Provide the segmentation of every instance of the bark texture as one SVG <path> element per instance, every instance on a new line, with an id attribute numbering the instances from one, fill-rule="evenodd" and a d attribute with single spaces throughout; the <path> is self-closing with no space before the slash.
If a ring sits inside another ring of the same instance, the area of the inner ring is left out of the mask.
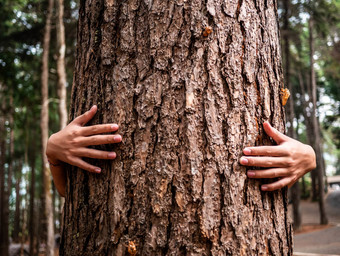
<path id="1" fill-rule="evenodd" d="M 281 105 L 280 90 L 283 86 L 276 3 L 272 1 L 204 1 L 200 0 L 182 1 L 151 1 L 131 0 L 127 1 L 96 0 L 81 2 L 79 17 L 77 56 L 71 106 L 71 119 L 84 112 L 93 104 L 97 104 L 99 110 L 92 123 L 117 122 L 124 139 L 120 146 L 99 146 L 100 149 L 115 150 L 119 157 L 113 161 L 87 160 L 100 166 L 103 171 L 100 175 L 91 174 L 69 166 L 60 255 L 127 255 L 130 250 L 130 255 L 292 255 L 292 228 L 288 222 L 286 190 L 264 193 L 259 190 L 260 182 L 246 178 L 246 168 L 239 165 L 243 147 L 253 145 L 272 144 L 264 134 L 261 123 L 268 119 L 279 131 L 284 131 L 284 111 Z M 136 245 L 136 254 L 132 250 Z"/>

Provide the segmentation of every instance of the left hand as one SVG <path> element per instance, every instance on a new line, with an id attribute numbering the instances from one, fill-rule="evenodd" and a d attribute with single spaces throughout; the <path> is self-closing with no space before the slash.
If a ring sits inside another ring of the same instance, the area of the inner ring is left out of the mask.
<path id="1" fill-rule="evenodd" d="M 302 176 L 316 167 L 316 160 L 315 153 L 312 147 L 291 138 L 281 133 L 270 125 L 267 121 L 263 125 L 266 133 L 276 141 L 277 145 L 269 146 L 246 147 L 243 152 L 246 156 L 241 157 L 240 162 L 242 165 L 259 167 L 264 167 L 267 169 L 257 170 L 248 170 L 247 175 L 250 178 L 279 178 L 278 181 L 268 184 L 261 185 L 261 190 L 266 191 L 271 191 L 280 189 L 286 186 L 290 187 Z"/>

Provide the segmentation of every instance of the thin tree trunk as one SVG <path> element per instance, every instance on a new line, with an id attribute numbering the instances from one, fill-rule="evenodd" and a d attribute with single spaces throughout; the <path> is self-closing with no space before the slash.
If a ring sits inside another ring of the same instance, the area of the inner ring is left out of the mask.
<path id="1" fill-rule="evenodd" d="M 11 188 L 8 184 L 10 181 L 7 174 L 7 180 L 5 174 L 6 170 L 5 166 L 6 162 L 6 145 L 7 133 L 5 125 L 6 118 L 5 113 L 6 103 L 6 99 L 3 97 L 2 99 L 0 117 L 0 155 L 1 153 L 0 160 L 0 167 L 1 197 L 1 202 L 0 225 L 0 255 L 4 256 L 8 256 L 9 250 L 9 242 L 8 219 L 8 213 L 9 209 L 8 198 L 8 190 Z M 5 90 L 5 87 L 0 84 L 2 86 L 0 87 L 2 94 Z"/>
<path id="2" fill-rule="evenodd" d="M 58 50 L 58 59 L 57 63 L 58 81 L 59 108 L 60 125 L 60 129 L 62 129 L 66 126 L 67 122 L 67 117 L 66 96 L 66 83 L 65 60 L 65 53 L 66 49 L 65 36 L 65 31 L 63 19 L 64 15 L 64 0 L 57 0 L 57 28 Z"/>
<path id="3" fill-rule="evenodd" d="M 53 218 L 53 214 L 51 192 L 51 183 L 49 166 L 45 152 L 48 138 L 48 70 L 50 37 L 51 31 L 51 20 L 54 3 L 54 0 L 49 0 L 46 21 L 44 36 L 43 46 L 42 69 L 41 81 L 42 87 L 42 97 L 41 120 L 42 154 L 43 164 L 42 168 L 43 172 L 44 202 L 44 212 L 46 220 L 47 233 L 46 242 L 46 256 L 54 255 L 54 237 Z"/>
<path id="4" fill-rule="evenodd" d="M 42 242 L 42 238 L 40 234 L 43 232 L 43 228 L 41 224 L 42 224 L 41 217 L 42 219 L 43 215 L 42 211 L 36 211 L 35 217 L 35 221 L 36 225 L 35 226 L 35 231 L 33 231 L 37 234 L 36 239 L 35 249 L 36 255 L 38 255 L 40 248 L 40 246 Z M 40 202 L 38 206 L 35 208 L 43 210 L 42 202 L 40 199 Z"/>
<path id="5" fill-rule="evenodd" d="M 57 26 L 58 52 L 57 70 L 58 74 L 58 84 L 59 106 L 60 129 L 63 129 L 67 124 L 67 105 L 66 107 L 67 92 L 66 88 L 67 78 L 65 68 L 65 55 L 66 49 L 65 34 L 64 21 L 63 23 L 64 13 L 64 0 L 57 0 Z M 58 201 L 60 201 L 60 205 L 59 210 L 62 211 L 63 206 L 64 202 L 64 198 L 60 198 L 58 195 Z M 58 218 L 61 223 L 61 215 L 58 211 Z"/>
<path id="6" fill-rule="evenodd" d="M 31 170 L 30 191 L 30 205 L 29 210 L 30 212 L 29 217 L 30 215 L 29 222 L 29 231 L 30 237 L 29 235 L 30 251 L 30 255 L 32 256 L 36 255 L 36 251 L 35 250 L 37 241 L 36 234 L 38 234 L 34 231 L 36 230 L 35 225 L 36 225 L 35 218 L 35 171 L 35 158 L 36 154 L 34 148 L 35 150 L 35 140 L 32 140 L 32 149 L 33 149 L 30 153 L 30 164 Z"/>
<path id="7" fill-rule="evenodd" d="M 21 251 L 20 255 L 24 255 L 24 246 L 28 240 L 27 234 L 27 230 L 28 212 L 28 199 L 27 192 L 24 196 L 23 194 L 23 199 L 24 203 L 22 205 L 22 215 L 21 220 L 22 218 L 22 223 L 21 244 Z M 24 180 L 28 180 L 28 175 L 27 172 L 23 178 Z M 26 191 L 28 191 L 29 190 L 28 183 L 26 183 Z M 25 161 L 26 163 L 28 162 L 26 161 Z"/>
<path id="8" fill-rule="evenodd" d="M 9 133 L 9 151 L 8 149 L 9 155 L 8 167 L 7 186 L 6 194 L 5 202 L 6 200 L 5 217 L 5 221 L 4 225 L 8 226 L 7 227 L 7 235 L 9 236 L 9 203 L 10 197 L 12 190 L 12 183 L 14 155 L 14 114 L 13 93 L 13 88 L 10 88 L 9 94 L 9 116 L 8 116 L 10 132 Z"/>
<path id="9" fill-rule="evenodd" d="M 290 124 L 288 131 L 288 135 L 292 138 L 296 139 L 297 137 L 293 124 L 295 115 L 294 114 L 294 96 L 293 89 L 290 82 L 290 53 L 289 46 L 290 44 L 289 39 L 289 35 L 290 31 L 289 24 L 290 0 L 283 0 L 284 8 L 284 21 L 283 32 L 284 30 L 283 39 L 284 43 L 285 63 L 285 77 L 286 87 L 290 90 L 291 96 L 288 102 L 288 106 L 287 110 L 288 114 L 288 120 Z M 291 195 L 293 206 L 293 218 L 294 222 L 293 222 L 295 230 L 299 229 L 301 225 L 301 215 L 299 207 L 300 203 L 300 193 L 299 182 L 296 182 L 291 189 Z"/>
<path id="10" fill-rule="evenodd" d="M 284 111 L 281 104 L 280 91 L 283 85 L 276 3 L 269 1 L 177 1 L 94 1 L 81 1 L 79 16 L 77 56 L 72 97 L 71 114 L 73 118 L 88 109 L 93 104 L 97 104 L 99 109 L 92 123 L 118 122 L 124 140 L 120 146 L 101 146 L 97 148 L 117 151 L 118 157 L 115 161 L 88 160 L 102 168 L 102 173 L 98 175 L 72 167 L 68 171 L 64 220 L 60 255 L 206 255 L 292 255 L 292 228 L 288 222 L 286 189 L 268 193 L 259 191 L 261 181 L 247 179 L 246 168 L 239 165 L 242 149 L 248 145 L 271 144 L 262 129 L 263 121 L 268 120 L 281 131 L 284 131 Z"/>
<path id="11" fill-rule="evenodd" d="M 302 107 L 303 105 L 302 111 L 305 122 L 307 137 L 306 135 L 307 140 L 307 144 L 311 145 L 314 147 L 315 143 L 314 142 L 313 129 L 310 115 L 307 112 L 308 103 L 305 99 L 306 91 L 304 84 L 304 81 L 300 70 L 299 70 L 297 75 L 298 75 L 299 84 L 302 97 L 301 96 Z M 316 178 L 316 173 L 317 169 L 315 169 L 311 171 L 311 190 L 312 196 L 311 194 L 312 201 L 316 201 L 317 199 Z M 303 180 L 303 194 L 305 194 L 306 193 L 304 179 Z M 310 95 L 308 92 L 309 97 L 310 99 Z"/>
<path id="12" fill-rule="evenodd" d="M 324 172 L 322 160 L 323 156 L 322 157 L 321 142 L 319 125 L 317 117 L 317 108 L 316 101 L 317 93 L 316 80 L 314 66 L 314 47 L 313 26 L 314 26 L 312 17 L 309 20 L 309 33 L 310 55 L 310 59 L 311 81 L 311 86 L 312 92 L 311 96 L 313 105 L 312 120 L 314 136 L 314 149 L 316 153 L 317 159 L 317 167 L 318 173 L 317 171 L 318 183 L 319 202 L 320 218 L 320 224 L 327 224 L 328 222 L 327 216 L 325 211 L 324 192 Z"/>
<path id="13" fill-rule="evenodd" d="M 20 238 L 19 235 L 21 231 L 20 229 L 21 225 L 20 214 L 20 204 L 21 202 L 20 189 L 21 175 L 17 175 L 17 177 L 15 187 L 15 193 L 16 197 L 15 208 L 14 226 L 13 235 L 13 240 L 15 243 L 19 243 L 20 242 Z M 19 169 L 21 172 L 21 165 Z"/>

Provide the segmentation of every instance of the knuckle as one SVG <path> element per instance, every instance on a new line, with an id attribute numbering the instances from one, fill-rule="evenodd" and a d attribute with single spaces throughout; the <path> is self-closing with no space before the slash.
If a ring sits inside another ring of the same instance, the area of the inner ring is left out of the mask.
<path id="1" fill-rule="evenodd" d="M 248 160 L 247 165 L 254 165 L 254 161 L 255 162 L 253 158 L 250 157 L 246 159 Z"/>
<path id="2" fill-rule="evenodd" d="M 270 184 L 266 185 L 268 186 L 268 191 L 272 191 L 276 189 L 275 186 L 275 185 Z"/>
<path id="3" fill-rule="evenodd" d="M 78 145 L 79 143 L 79 139 L 77 138 L 73 138 L 70 140 L 70 144 L 73 145 Z"/>
<path id="4" fill-rule="evenodd" d="M 285 152 L 288 157 L 292 158 L 295 154 L 294 150 L 291 150 L 285 149 Z"/>
<path id="5" fill-rule="evenodd" d="M 108 136 L 107 135 L 106 140 L 109 144 L 110 142 L 114 141 L 114 138 L 112 136 Z"/>
<path id="6" fill-rule="evenodd" d="M 286 165 L 289 167 L 293 167 L 295 162 L 293 159 L 289 158 L 286 162 Z"/>
<path id="7" fill-rule="evenodd" d="M 273 178 L 278 177 L 278 173 L 276 169 L 274 169 L 273 172 Z"/>
<path id="8" fill-rule="evenodd" d="M 278 185 L 278 189 L 283 188 L 285 185 L 283 181 L 281 180 L 280 180 Z"/>
<path id="9" fill-rule="evenodd" d="M 272 150 L 268 148 L 265 150 L 265 154 L 268 155 L 272 155 Z"/>
<path id="10" fill-rule="evenodd" d="M 299 177 L 296 175 L 295 175 L 291 178 L 290 183 L 292 183 L 293 184 L 298 181 Z"/>
<path id="11" fill-rule="evenodd" d="M 66 154 L 66 156 L 65 157 L 68 162 L 73 162 L 73 158 L 72 157 L 70 154 Z"/>
<path id="12" fill-rule="evenodd" d="M 69 131 L 69 136 L 72 138 L 74 138 L 78 136 L 79 134 L 78 130 L 74 129 L 71 129 L 73 130 Z"/>
<path id="13" fill-rule="evenodd" d="M 71 148 L 67 151 L 69 151 L 70 155 L 74 155 L 76 153 L 76 149 L 75 148 Z"/>

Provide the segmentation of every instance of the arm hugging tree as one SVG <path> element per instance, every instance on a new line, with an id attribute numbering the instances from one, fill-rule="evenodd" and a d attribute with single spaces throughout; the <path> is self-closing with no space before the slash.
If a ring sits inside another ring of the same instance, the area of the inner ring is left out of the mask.
<path id="1" fill-rule="evenodd" d="M 92 0 L 81 2 L 79 15 L 77 56 L 71 106 L 71 117 L 76 117 L 94 104 L 98 105 L 98 112 L 92 123 L 118 123 L 124 141 L 118 146 L 113 146 L 118 155 L 116 160 L 89 160 L 93 165 L 100 166 L 102 174 L 88 173 L 74 167 L 68 167 L 61 255 L 125 255 L 134 244 L 139 255 L 292 255 L 292 233 L 287 214 L 286 189 L 269 192 L 260 191 L 261 181 L 247 178 L 247 169 L 239 164 L 243 147 L 274 143 L 264 133 L 262 123 L 267 120 L 280 131 L 284 131 L 284 112 L 281 104 L 280 91 L 283 85 L 276 2 L 243 0 L 237 1 L 202 0 L 174 1 L 145 1 L 139 0 L 117 1 Z M 112 151 L 112 145 L 96 147 L 103 150 Z"/>

